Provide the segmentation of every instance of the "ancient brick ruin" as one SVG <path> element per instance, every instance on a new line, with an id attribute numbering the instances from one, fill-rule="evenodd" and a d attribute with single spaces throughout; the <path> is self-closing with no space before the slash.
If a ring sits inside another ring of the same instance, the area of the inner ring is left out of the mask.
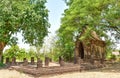
<path id="1" fill-rule="evenodd" d="M 75 59 L 75 63 L 79 63 L 79 59 L 81 59 L 85 62 L 89 62 L 93 64 L 95 64 L 93 63 L 97 61 L 102 64 L 104 63 L 105 55 L 105 46 L 106 44 L 104 43 L 106 42 L 101 39 L 100 38 L 96 33 L 95 31 L 91 31 L 90 37 L 85 38 L 87 39 L 81 40 L 79 39 L 83 36 L 85 36 L 83 35 L 87 32 L 86 31 L 85 29 L 77 38 L 76 42 L 75 43 L 75 50 L 74 55 Z"/>

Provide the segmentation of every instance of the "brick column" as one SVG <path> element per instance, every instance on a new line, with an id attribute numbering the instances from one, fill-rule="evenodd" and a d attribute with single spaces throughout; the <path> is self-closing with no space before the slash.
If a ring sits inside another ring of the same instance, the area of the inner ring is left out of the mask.
<path id="1" fill-rule="evenodd" d="M 45 66 L 49 66 L 49 60 L 50 62 L 49 58 L 50 57 L 45 57 Z"/>
<path id="2" fill-rule="evenodd" d="M 23 66 L 27 66 L 28 65 L 28 61 L 25 57 L 23 60 Z"/>
<path id="3" fill-rule="evenodd" d="M 62 57 L 59 57 L 59 62 L 60 66 L 64 66 L 64 64 L 65 66 L 64 61 Z"/>
<path id="4" fill-rule="evenodd" d="M 10 65 L 16 65 L 17 63 L 16 62 L 16 58 L 14 56 L 12 59 L 12 64 Z"/>
<path id="5" fill-rule="evenodd" d="M 10 60 L 7 56 L 5 63 L 8 65 L 10 64 Z"/>
<path id="6" fill-rule="evenodd" d="M 35 64 L 34 59 L 34 57 L 31 57 L 31 64 L 34 65 Z"/>
<path id="7" fill-rule="evenodd" d="M 42 59 L 41 61 L 39 57 L 37 60 L 37 68 L 41 68 L 43 64 L 42 63 Z"/>

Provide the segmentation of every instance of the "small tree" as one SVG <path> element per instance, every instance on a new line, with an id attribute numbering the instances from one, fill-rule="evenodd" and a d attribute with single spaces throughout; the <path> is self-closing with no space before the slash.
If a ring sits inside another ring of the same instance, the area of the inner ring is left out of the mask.
<path id="1" fill-rule="evenodd" d="M 12 57 L 17 57 L 20 50 L 18 46 L 16 45 L 14 46 L 13 46 L 5 51 L 4 54 L 5 57 L 14 58 Z"/>
<path id="2" fill-rule="evenodd" d="M 27 57 L 28 55 L 27 51 L 25 49 L 21 48 L 18 53 L 17 57 L 20 61 L 24 59 L 23 58 Z"/>
<path id="3" fill-rule="evenodd" d="M 36 53 L 34 49 L 32 48 L 31 47 L 28 51 L 28 57 L 26 57 L 30 59 L 32 57 L 36 57 Z"/>

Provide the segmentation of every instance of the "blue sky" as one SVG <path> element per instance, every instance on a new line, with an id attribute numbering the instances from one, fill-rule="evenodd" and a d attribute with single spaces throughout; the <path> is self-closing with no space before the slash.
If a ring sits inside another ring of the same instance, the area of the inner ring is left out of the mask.
<path id="1" fill-rule="evenodd" d="M 49 11 L 50 11 L 49 14 L 49 21 L 51 25 L 51 28 L 48 30 L 50 31 L 52 35 L 54 35 L 56 30 L 60 27 L 60 19 L 62 15 L 61 14 L 65 11 L 63 10 L 67 7 L 66 6 L 63 0 L 47 0 L 47 4 L 46 5 Z"/>

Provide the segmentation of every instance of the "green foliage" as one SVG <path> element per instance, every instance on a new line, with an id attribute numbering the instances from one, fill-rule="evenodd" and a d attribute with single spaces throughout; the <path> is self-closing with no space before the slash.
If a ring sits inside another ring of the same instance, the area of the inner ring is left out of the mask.
<path id="1" fill-rule="evenodd" d="M 44 60 L 44 54 L 43 53 L 39 53 L 39 54 L 34 50 L 36 49 L 30 48 L 27 52 L 25 49 L 21 48 L 18 48 L 20 47 L 16 45 L 14 46 L 13 46 L 6 50 L 5 51 L 3 55 L 4 55 L 4 59 L 5 58 L 9 57 L 10 59 L 10 61 L 13 57 L 17 57 L 15 58 L 19 61 L 23 61 L 23 58 L 27 58 L 29 60 L 32 58 L 30 57 L 34 57 L 36 61 L 38 57 L 39 58 L 43 60 Z"/>
<path id="2" fill-rule="evenodd" d="M 105 1 L 101 0 L 83 0 L 85 1 L 81 0 L 70 0 L 68 1 L 72 4 L 70 4 L 68 9 L 66 9 L 64 13 L 64 17 L 62 18 L 62 22 L 61 22 L 62 24 L 59 30 L 60 34 L 66 35 L 69 39 L 72 36 L 73 37 L 80 34 L 83 29 L 83 28 L 87 26 L 89 28 L 93 31 L 93 30 L 97 32 L 101 37 L 105 37 L 103 36 L 105 35 L 107 31 L 111 31 L 111 32 L 113 31 L 118 33 L 114 34 L 116 33 L 113 34 L 116 36 L 116 39 L 120 39 L 117 37 L 120 37 L 120 36 L 117 35 L 120 34 L 119 29 L 120 31 L 120 27 L 118 22 L 117 23 L 117 25 L 115 21 L 117 21 L 118 21 L 119 16 L 117 13 L 118 11 L 119 13 L 119 2 L 118 2 L 115 0 L 103 0 Z M 114 6 L 115 5 L 117 6 Z"/>
<path id="3" fill-rule="evenodd" d="M 6 65 L 0 62 L 0 68 L 6 67 L 4 66 Z"/>
<path id="4" fill-rule="evenodd" d="M 22 32 L 22 34 L 24 37 L 26 43 L 30 43 L 32 45 L 37 46 L 41 46 L 43 42 L 44 37 L 48 34 L 49 23 L 48 22 L 48 11 L 45 6 L 46 0 L 37 0 L 33 2 L 32 2 L 31 6 L 32 4 L 32 6 L 24 12 L 23 17 L 21 20 L 23 25 L 21 28 Z"/>
<path id="5" fill-rule="evenodd" d="M 114 55 L 110 55 L 112 56 L 108 59 L 111 59 L 116 60 L 117 58 L 118 57 Z"/>
<path id="6" fill-rule="evenodd" d="M 32 45 L 42 45 L 44 37 L 48 34 L 48 29 L 50 25 L 49 26 L 48 19 L 48 11 L 45 6 L 46 0 L 19 0 L 21 1 L 13 0 L 0 0 L 0 20 L 1 18 L 0 23 L 0 42 L 3 42 L 7 44 L 16 44 L 17 38 L 14 36 L 12 35 L 14 34 L 20 31 L 21 31 L 24 38 L 25 43 L 28 43 Z"/>
<path id="7" fill-rule="evenodd" d="M 28 51 L 28 55 L 32 57 L 36 56 L 34 49 L 30 48 Z"/>
<path id="8" fill-rule="evenodd" d="M 52 43 L 50 51 L 47 55 L 51 58 L 53 59 L 51 60 L 58 61 L 59 60 L 59 56 L 62 56 L 63 57 L 65 61 L 71 61 L 73 57 L 73 52 L 74 48 L 70 46 L 73 46 L 74 44 L 74 42 L 70 42 L 69 39 L 67 40 L 63 38 L 58 38 L 56 35 L 56 37 L 52 39 Z"/>
<path id="9" fill-rule="evenodd" d="M 106 49 L 106 59 L 111 59 L 112 57 L 112 49 Z"/>
<path id="10" fill-rule="evenodd" d="M 114 56 L 110 50 L 108 53 L 107 51 L 107 54 L 106 59 L 109 60 L 116 60 L 120 58 L 120 57 L 119 57 L 115 55 Z"/>
<path id="11" fill-rule="evenodd" d="M 45 59 L 44 53 L 40 53 L 39 56 L 39 57 L 43 62 Z"/>
<path id="12" fill-rule="evenodd" d="M 8 45 L 15 45 L 17 44 L 17 40 L 18 40 L 16 36 L 15 35 L 16 33 L 21 32 L 24 39 L 23 38 L 23 42 L 28 43 L 31 45 L 38 46 L 42 46 L 44 38 L 44 37 L 48 35 L 48 29 L 50 26 L 50 24 L 48 22 L 48 10 L 47 10 L 45 5 L 46 1 L 47 0 L 18 0 L 20 1 L 16 0 L 0 0 L 0 48 L 1 46 L 0 51 L 0 62 L 1 60 L 2 52 L 5 46 Z M 4 45 L 4 46 L 2 45 L 3 43 Z"/>
<path id="13" fill-rule="evenodd" d="M 24 59 L 27 55 L 26 51 L 24 50 L 26 49 L 21 49 L 16 45 L 14 46 L 13 46 L 5 51 L 4 54 L 5 59 L 7 57 L 9 57 L 11 60 L 13 57 L 17 57 L 15 58 L 19 60 L 23 60 L 23 57 Z"/>
<path id="14" fill-rule="evenodd" d="M 18 55 L 19 51 L 19 47 L 17 46 L 13 46 L 9 49 L 8 49 L 4 52 L 5 56 L 10 56 L 8 57 L 12 58 Z"/>
<path id="15" fill-rule="evenodd" d="M 21 49 L 18 50 L 17 59 L 20 60 L 24 60 L 22 59 L 28 56 L 26 50 L 21 48 Z"/>
<path id="16" fill-rule="evenodd" d="M 107 33 L 110 32 L 113 37 L 114 37 L 116 41 L 119 41 L 120 37 L 120 24 L 119 20 L 120 12 L 120 2 L 117 0 L 65 0 L 68 6 L 68 8 L 64 11 L 63 18 L 61 20 L 61 26 L 57 32 L 58 39 L 56 44 L 60 47 L 55 47 L 59 49 L 58 53 L 60 54 L 58 55 L 62 55 L 67 58 L 68 58 L 67 55 L 69 56 L 72 52 L 73 55 L 74 49 L 75 43 L 74 43 L 79 36 L 82 32 L 84 28 L 87 28 L 86 33 L 80 39 L 84 40 L 91 36 L 90 32 L 95 31 L 96 31 L 97 35 L 101 36 L 100 37 L 105 39 L 105 41 L 108 41 L 112 39 Z"/>
<path id="17" fill-rule="evenodd" d="M 32 56 L 33 57 L 37 58 L 36 55 L 37 55 L 35 50 L 32 48 L 30 48 L 27 53 L 26 56 L 26 58 L 30 60 Z"/>

